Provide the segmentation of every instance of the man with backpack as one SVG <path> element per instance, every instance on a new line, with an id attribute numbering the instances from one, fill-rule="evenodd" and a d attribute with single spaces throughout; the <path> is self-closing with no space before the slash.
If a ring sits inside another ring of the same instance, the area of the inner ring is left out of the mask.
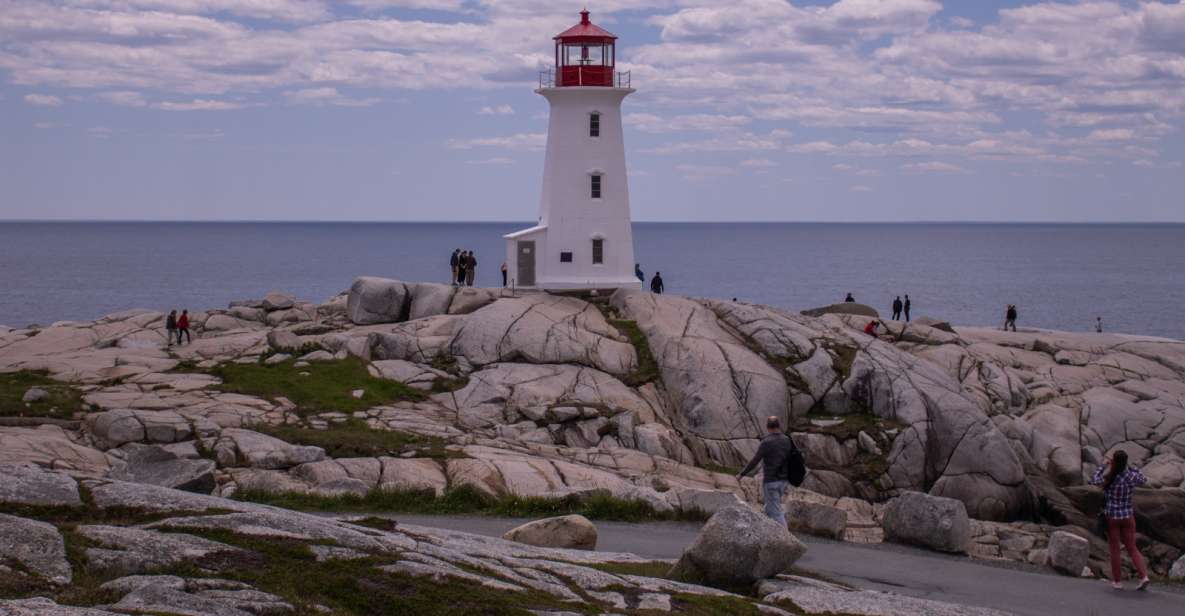
<path id="1" fill-rule="evenodd" d="M 806 470 L 802 456 L 790 438 L 782 432 L 779 419 L 771 415 L 767 420 L 767 432 L 753 458 L 737 476 L 738 480 L 750 474 L 759 462 L 763 464 L 763 484 L 762 488 L 765 514 L 770 518 L 784 527 L 788 525 L 781 505 L 789 484 L 796 486 L 802 485 Z"/>

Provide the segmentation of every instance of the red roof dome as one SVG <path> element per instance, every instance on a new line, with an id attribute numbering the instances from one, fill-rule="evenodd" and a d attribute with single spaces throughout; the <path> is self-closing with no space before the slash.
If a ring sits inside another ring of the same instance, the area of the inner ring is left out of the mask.
<path id="1" fill-rule="evenodd" d="M 617 38 L 615 35 L 591 23 L 589 19 L 589 11 L 586 9 L 580 12 L 581 16 L 581 20 L 579 24 L 575 25 L 554 37 L 555 40 L 577 42 L 611 42 Z"/>

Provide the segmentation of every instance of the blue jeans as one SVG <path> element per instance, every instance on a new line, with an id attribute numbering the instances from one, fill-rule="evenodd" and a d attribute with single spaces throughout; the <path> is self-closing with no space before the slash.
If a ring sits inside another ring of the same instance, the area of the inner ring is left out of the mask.
<path id="1" fill-rule="evenodd" d="M 784 527 L 788 525 L 783 510 L 782 503 L 787 489 L 788 481 L 775 481 L 763 483 L 763 491 L 764 511 L 767 516 Z"/>

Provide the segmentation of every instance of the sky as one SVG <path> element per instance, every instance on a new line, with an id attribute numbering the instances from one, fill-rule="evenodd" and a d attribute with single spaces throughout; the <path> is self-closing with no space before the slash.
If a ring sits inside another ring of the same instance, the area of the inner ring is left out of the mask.
<path id="1" fill-rule="evenodd" d="M 630 70 L 635 89 L 623 108 L 633 218 L 640 221 L 954 221 L 1185 222 L 1185 3 L 1169 0 L 1034 2 L 1015 0 L 588 0 L 593 22 L 618 35 L 618 70 Z M 547 120 L 546 100 L 534 93 L 539 72 L 552 64 L 552 36 L 578 21 L 583 2 L 540 0 L 0 0 L 0 219 L 139 220 L 526 221 L 537 217 Z"/>

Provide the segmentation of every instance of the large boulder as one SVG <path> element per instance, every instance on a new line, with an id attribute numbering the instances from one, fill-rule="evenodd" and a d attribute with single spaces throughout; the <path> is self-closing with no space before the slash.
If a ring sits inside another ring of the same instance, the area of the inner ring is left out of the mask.
<path id="1" fill-rule="evenodd" d="M 410 313 L 412 296 L 406 284 L 400 281 L 373 277 L 359 277 L 353 283 L 348 293 L 346 314 L 350 321 L 359 325 L 400 322 L 407 320 Z"/>
<path id="2" fill-rule="evenodd" d="M 1185 554 L 1175 561 L 1170 570 L 1168 575 L 1169 579 L 1177 581 L 1185 581 Z"/>
<path id="3" fill-rule="evenodd" d="M 216 459 L 221 466 L 244 466 L 262 469 L 285 469 L 307 463 L 320 461 L 325 458 L 325 451 L 318 447 L 293 445 L 276 438 L 245 429 L 232 428 L 223 430 L 213 449 Z"/>
<path id="4" fill-rule="evenodd" d="M 290 294 L 272 291 L 268 293 L 262 301 L 262 308 L 267 311 L 273 311 L 291 309 L 295 304 L 295 297 Z"/>
<path id="5" fill-rule="evenodd" d="M 886 505 L 882 523 L 887 538 L 894 541 L 918 545 L 940 551 L 955 553 L 965 553 L 970 539 L 970 523 L 964 504 L 958 500 L 915 492 L 904 492 Z"/>
<path id="6" fill-rule="evenodd" d="M 1048 560 L 1051 567 L 1061 573 L 1079 577 L 1089 561 L 1090 543 L 1087 539 L 1066 531 L 1055 531 L 1050 537 L 1048 547 Z"/>
<path id="7" fill-rule="evenodd" d="M 751 584 L 758 580 L 775 576 L 788 570 L 806 551 L 806 546 L 779 524 L 745 506 L 736 506 L 721 510 L 710 518 L 692 544 L 685 551 L 671 571 L 672 577 L 683 581 L 732 586 Z"/>
<path id="8" fill-rule="evenodd" d="M 839 540 L 843 540 L 847 527 L 847 511 L 826 504 L 801 500 L 788 500 L 785 505 L 785 512 L 789 527 L 793 530 L 805 532 L 809 534 L 826 537 Z"/>
<path id="9" fill-rule="evenodd" d="M 586 517 L 579 515 L 567 515 L 533 521 L 519 526 L 504 533 L 503 539 L 541 547 L 594 550 L 597 542 L 597 529 Z"/>
<path id="10" fill-rule="evenodd" d="M 879 318 L 879 313 L 873 308 L 863 304 L 852 302 L 844 302 L 800 311 L 803 316 L 818 317 L 829 314 L 844 315 L 854 315 L 875 318 Z"/>
<path id="11" fill-rule="evenodd" d="M 9 600 L 0 600 L 0 613 L 10 616 L 118 616 L 116 613 L 104 610 L 66 605 L 60 605 L 51 599 L 43 597 L 34 597 L 36 598 Z"/>
<path id="12" fill-rule="evenodd" d="M 216 466 L 213 460 L 184 458 L 163 446 L 130 444 L 118 451 L 124 462 L 110 473 L 111 478 L 132 482 L 150 484 L 192 492 L 210 494 L 216 487 L 214 473 Z"/>
<path id="13" fill-rule="evenodd" d="M 89 541 L 91 546 L 86 548 L 85 553 L 89 566 L 102 570 L 123 573 L 140 573 L 202 559 L 215 555 L 224 557 L 235 556 L 241 558 L 247 555 L 245 551 L 225 544 L 182 533 L 163 533 L 135 528 L 108 526 L 87 525 L 77 527 L 75 532 Z"/>
<path id="14" fill-rule="evenodd" d="M 73 470 L 90 475 L 102 475 L 110 469 L 110 462 L 106 454 L 98 450 L 75 443 L 68 433 L 60 427 L 51 425 L 45 425 L 34 428 L 16 427 L 0 427 L 0 464 L 24 464 L 29 463 L 48 468 Z"/>
<path id="15" fill-rule="evenodd" d="M 67 475 L 44 470 L 32 464 L 2 464 L 0 468 L 0 504 L 16 505 L 78 506 L 82 504 L 77 482 Z"/>
<path id="16" fill-rule="evenodd" d="M 50 524 L 4 514 L 0 514 L 0 563 L 13 562 L 34 575 L 51 583 L 61 585 L 69 584 L 72 579 L 72 571 L 66 556 L 64 540 L 56 528 Z"/>

